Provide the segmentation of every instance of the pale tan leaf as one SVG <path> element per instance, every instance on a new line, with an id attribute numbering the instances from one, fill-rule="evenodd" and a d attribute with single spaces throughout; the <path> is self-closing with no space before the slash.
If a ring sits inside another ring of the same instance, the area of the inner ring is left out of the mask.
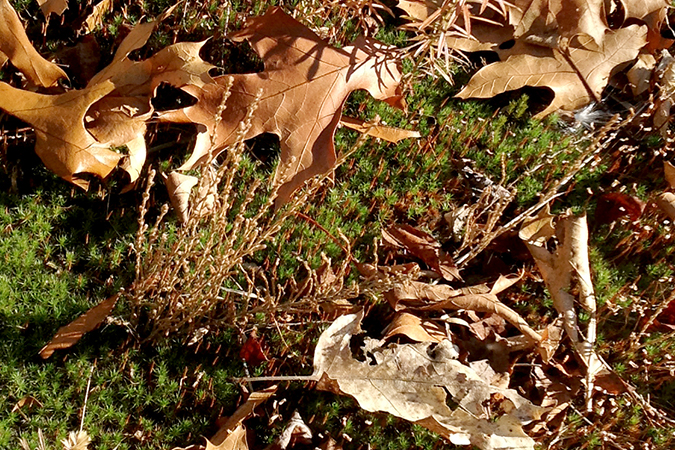
<path id="1" fill-rule="evenodd" d="M 438 6 L 430 2 L 423 0 L 399 0 L 396 6 L 406 12 L 407 16 L 418 21 L 425 21 L 432 13 L 438 9 Z"/>
<path id="2" fill-rule="evenodd" d="M 385 296 L 395 310 L 398 311 L 405 308 L 419 308 L 424 307 L 456 297 L 464 295 L 481 294 L 489 294 L 490 288 L 485 285 L 481 285 L 455 289 L 448 285 L 439 284 L 433 285 L 428 283 L 413 281 L 405 283 L 396 284 L 392 290 L 385 294 Z"/>
<path id="3" fill-rule="evenodd" d="M 571 39 L 581 33 L 591 36 L 597 45 L 602 45 L 605 39 L 605 33 L 610 29 L 606 20 L 607 15 L 605 9 L 605 0 L 562 0 L 560 9 L 557 11 L 556 18 L 560 35 Z M 554 4 L 558 2 L 550 2 Z"/>
<path id="4" fill-rule="evenodd" d="M 519 38 L 529 34 L 544 35 L 552 32 L 556 32 L 557 27 L 556 20 L 557 5 L 551 5 L 550 0 L 531 0 L 526 4 L 516 5 L 516 9 L 519 6 L 524 7 L 519 18 L 514 14 L 512 9 L 511 19 L 512 23 L 515 27 L 514 32 L 514 37 Z"/>
<path id="5" fill-rule="evenodd" d="M 182 89 L 199 100 L 193 106 L 160 114 L 161 120 L 204 124 L 215 139 L 213 157 L 237 139 L 239 125 L 255 102 L 256 108 L 246 139 L 267 132 L 280 136 L 281 151 L 280 162 L 273 180 L 273 186 L 278 187 L 277 206 L 287 202 L 294 191 L 315 175 L 326 173 L 333 169 L 336 162 L 333 136 L 340 119 L 342 106 L 351 92 L 358 89 L 365 89 L 378 99 L 402 106 L 399 84 L 401 74 L 394 49 L 369 38 L 359 37 L 352 45 L 339 49 L 331 47 L 314 33 L 278 8 L 271 8 L 267 14 L 251 19 L 247 27 L 231 36 L 237 43 L 246 39 L 265 63 L 266 70 L 258 73 L 217 77 L 214 83 L 205 84 L 202 88 L 190 85 Z M 230 79 L 234 79 L 224 109 L 222 104 Z M 208 155 L 193 154 L 189 160 L 203 162 Z M 258 92 L 262 93 L 257 104 L 255 99 Z"/>
<path id="6" fill-rule="evenodd" d="M 404 139 L 413 138 L 418 138 L 422 135 L 417 131 L 401 129 L 399 128 L 376 124 L 370 124 L 366 121 L 342 115 L 340 124 L 346 127 L 357 131 L 362 134 L 385 140 L 388 142 L 396 143 Z"/>
<path id="7" fill-rule="evenodd" d="M 516 39 L 514 27 L 506 23 L 502 16 L 497 23 L 479 21 L 472 25 L 471 37 L 460 37 L 448 35 L 445 40 L 448 47 L 466 52 L 491 51 L 496 52 L 502 62 L 514 55 L 525 54 L 535 57 L 553 57 L 552 48 L 556 46 L 558 37 L 556 29 L 552 28 L 547 35 L 543 30 L 538 34 L 530 34 L 524 37 Z M 555 23 L 550 26 L 555 27 Z"/>
<path id="8" fill-rule="evenodd" d="M 521 273 L 517 275 L 506 275 L 508 276 L 500 275 L 495 282 L 489 293 L 496 295 L 502 292 L 512 286 L 523 278 L 524 272 L 521 271 Z"/>
<path id="9" fill-rule="evenodd" d="M 278 444 L 281 450 L 286 450 L 291 445 L 297 443 L 305 445 L 311 443 L 312 433 L 308 426 L 305 423 L 297 410 L 295 410 L 290 421 L 278 439 Z"/>
<path id="10" fill-rule="evenodd" d="M 92 104 L 112 91 L 114 87 L 109 81 L 81 90 L 70 91 L 59 95 L 45 95 L 14 88 L 4 83 L 0 83 L 0 109 L 28 123 L 35 129 L 36 137 L 35 150 L 47 168 L 66 180 L 86 189 L 89 183 L 80 174 L 88 173 L 104 178 L 115 168 L 122 155 L 108 149 L 109 144 L 97 142 L 84 128 L 84 116 Z"/>
<path id="11" fill-rule="evenodd" d="M 186 223 L 189 218 L 189 202 L 192 189 L 199 181 L 196 177 L 179 173 L 180 172 L 174 171 L 166 176 L 165 181 L 170 200 L 177 214 L 179 219 L 182 223 Z"/>
<path id="12" fill-rule="evenodd" d="M 31 396 L 26 396 L 17 401 L 10 412 L 15 412 L 25 408 L 29 409 L 35 406 L 42 407 L 44 406 L 40 401 L 35 398 Z"/>
<path id="13" fill-rule="evenodd" d="M 559 242 L 557 248 L 553 253 L 544 247 L 545 240 L 538 241 L 524 240 L 534 258 L 547 286 L 554 303 L 554 307 L 563 318 L 563 323 L 565 330 L 572 341 L 576 345 L 581 341 L 577 329 L 577 316 L 574 305 L 575 299 L 571 292 L 572 281 L 575 271 L 572 261 L 573 254 L 577 252 L 572 246 L 579 241 L 571 239 L 570 232 L 575 229 L 573 219 L 569 220 L 562 218 L 558 226 L 557 231 Z"/>
<path id="14" fill-rule="evenodd" d="M 546 206 L 540 210 L 536 216 L 526 218 L 523 223 L 519 232 L 519 238 L 525 241 L 536 243 L 538 245 L 542 245 L 555 234 L 555 229 L 553 223 L 555 217 L 550 212 L 550 207 L 548 203 Z"/>
<path id="15" fill-rule="evenodd" d="M 145 138 L 141 135 L 127 142 L 126 145 L 128 150 L 128 154 L 123 159 L 120 165 L 120 167 L 128 173 L 130 177 L 130 183 L 135 183 L 139 177 L 145 162 L 147 152 L 146 147 Z"/>
<path id="16" fill-rule="evenodd" d="M 352 336 L 361 332 L 360 325 L 363 313 L 340 317 L 320 336 L 314 355 L 314 377 L 320 379 L 319 387 L 335 386 L 341 393 L 354 397 L 361 407 L 369 411 L 384 411 L 429 428 L 458 445 L 474 445 L 484 450 L 501 449 L 534 449 L 534 441 L 522 430 L 522 425 L 540 419 L 544 409 L 534 405 L 511 389 L 498 388 L 487 383 L 470 368 L 452 357 L 457 354 L 449 340 L 433 343 L 380 346 L 379 342 L 366 338 L 365 345 L 374 360 L 361 362 L 353 358 L 350 346 Z M 503 395 L 505 408 L 501 412 L 491 411 L 488 406 L 493 395 Z M 453 410 L 445 403 L 448 393 L 459 407 Z"/>
<path id="17" fill-rule="evenodd" d="M 102 25 L 103 18 L 112 8 L 113 4 L 113 0 L 102 0 L 95 5 L 92 11 L 85 20 L 85 27 L 89 32 L 93 32 L 100 25 Z"/>
<path id="18" fill-rule="evenodd" d="M 671 220 L 675 221 L 675 194 L 669 192 L 665 192 L 657 196 L 656 201 L 657 205 L 662 209 Z"/>
<path id="19" fill-rule="evenodd" d="M 403 335 L 416 342 L 438 342 L 448 338 L 444 328 L 431 321 L 424 321 L 415 315 L 405 312 L 398 312 L 390 324 L 383 331 L 384 335 L 383 339 L 386 340 L 396 335 Z"/>
<path id="20" fill-rule="evenodd" d="M 420 308 L 422 310 L 458 310 L 462 309 L 479 312 L 486 312 L 499 315 L 514 326 L 534 342 L 540 342 L 542 339 L 540 334 L 530 327 L 524 319 L 516 312 L 507 306 L 500 302 L 496 295 L 492 294 L 469 294 L 451 298 Z"/>
<path id="21" fill-rule="evenodd" d="M 630 83 L 631 90 L 635 96 L 639 95 L 647 91 L 650 87 L 653 71 L 656 66 L 656 60 L 652 54 L 644 53 L 639 55 L 637 61 L 628 71 L 626 75 Z"/>
<path id="22" fill-rule="evenodd" d="M 359 263 L 355 263 L 357 269 L 361 275 L 367 279 L 378 278 L 395 278 L 393 277 L 403 278 L 411 280 L 418 279 L 420 270 L 418 263 L 411 263 L 389 266 L 376 266 L 371 264 Z"/>
<path id="23" fill-rule="evenodd" d="M 544 329 L 541 334 L 542 336 L 542 340 L 539 345 L 541 357 L 544 363 L 548 364 L 558 348 L 562 339 L 563 330 L 561 317 L 559 318 Z"/>
<path id="24" fill-rule="evenodd" d="M 108 316 L 113 309 L 118 299 L 120 294 L 115 294 L 97 305 L 93 307 L 72 322 L 65 326 L 60 328 L 50 342 L 41 349 L 39 354 L 43 359 L 47 359 L 53 354 L 55 350 L 69 348 L 79 341 L 82 336 L 98 327 Z"/>
<path id="25" fill-rule="evenodd" d="M 478 71 L 458 95 L 461 98 L 488 98 L 500 93 L 528 86 L 549 88 L 555 93 L 552 103 L 537 116 L 543 117 L 559 109 L 574 110 L 587 104 L 593 99 L 587 89 L 589 86 L 595 98 L 599 98 L 602 91 L 606 85 L 610 74 L 614 68 L 637 57 L 639 50 L 646 44 L 646 26 L 631 25 L 625 28 L 610 31 L 606 33 L 599 52 L 580 47 L 569 47 L 569 53 L 563 49 L 555 49 L 553 57 L 537 57 L 525 54 L 513 55 L 505 61 L 491 64 Z"/>
<path id="26" fill-rule="evenodd" d="M 65 72 L 56 65 L 41 57 L 30 42 L 16 13 L 8 0 L 0 0 L 0 53 L 5 56 L 0 58 L 0 62 L 4 63 L 8 59 L 20 71 L 24 74 L 30 83 L 39 86 L 50 87 L 56 85 L 59 78 L 66 78 Z"/>
<path id="27" fill-rule="evenodd" d="M 473 38 L 449 37 L 446 38 L 446 44 L 449 48 L 465 52 L 494 51 L 497 47 L 494 43 L 489 41 L 487 42 Z M 508 40 L 508 38 L 504 40 Z"/>
<path id="28" fill-rule="evenodd" d="M 199 54 L 207 40 L 199 42 L 184 42 L 174 44 L 162 50 L 149 59 L 152 66 L 151 72 L 153 79 L 151 86 L 154 90 L 160 83 L 167 83 L 178 88 L 188 85 L 202 87 L 206 84 L 213 83 L 213 78 L 209 75 L 209 71 L 215 67 L 215 66 L 203 60 Z"/>
<path id="29" fill-rule="evenodd" d="M 229 436 L 242 426 L 243 421 L 250 416 L 257 407 L 275 394 L 277 390 L 276 385 L 264 389 L 260 391 L 256 391 L 250 394 L 245 403 L 238 408 L 219 429 L 217 433 L 211 438 L 210 443 L 215 446 L 219 446 L 226 441 Z"/>
<path id="30" fill-rule="evenodd" d="M 668 0 L 642 0 L 638 1 L 630 0 L 620 0 L 622 6 L 624 10 L 624 20 L 631 19 L 636 19 L 643 20 L 649 16 L 655 14 L 664 13 L 670 5 Z"/>
<path id="31" fill-rule="evenodd" d="M 489 293 L 490 289 L 485 286 L 481 286 L 459 289 L 454 289 L 446 285 L 434 285 L 418 282 L 408 282 L 410 283 L 396 285 L 391 291 L 384 295 L 395 309 L 399 310 L 405 307 L 423 310 L 458 310 L 462 309 L 479 312 L 486 312 L 497 314 L 516 327 L 533 342 L 538 342 L 542 340 L 541 335 L 531 328 L 519 314 L 498 300 L 496 295 Z"/>
<path id="32" fill-rule="evenodd" d="M 49 16 L 52 12 L 58 16 L 61 16 L 68 7 L 68 0 L 37 0 L 39 4 L 45 18 L 49 18 Z"/>
<path id="33" fill-rule="evenodd" d="M 206 215 L 213 211 L 216 206 L 218 195 L 218 188 L 217 169 L 211 165 L 208 165 L 203 168 L 201 176 L 198 186 L 197 194 L 193 202 L 193 206 L 197 215 L 202 216 Z"/>
<path id="34" fill-rule="evenodd" d="M 554 307 L 562 318 L 564 329 L 586 369 L 586 393 L 587 409 L 592 408 L 591 399 L 595 377 L 605 365 L 595 352 L 596 330 L 596 303 L 590 269 L 588 250 L 588 228 L 585 214 L 581 216 L 566 215 L 560 218 L 556 227 L 558 245 L 555 251 L 549 251 L 540 243 L 525 241 L 543 277 L 553 301 Z M 579 304 L 590 317 L 586 329 L 585 336 L 581 334 L 578 325 L 575 304 Z"/>
<path id="35" fill-rule="evenodd" d="M 665 178 L 669 185 L 670 189 L 675 189 L 675 166 L 669 162 L 664 160 L 664 174 Z"/>
<path id="36" fill-rule="evenodd" d="M 496 372 L 490 363 L 490 361 L 486 359 L 468 362 L 468 366 L 484 381 L 490 385 L 504 389 L 508 389 L 510 378 L 509 374 L 506 372 L 500 373 Z"/>
<path id="37" fill-rule="evenodd" d="M 82 430 L 77 432 L 70 432 L 67 439 L 62 440 L 63 448 L 65 450 L 87 450 L 91 440 L 87 432 Z"/>
<path id="38" fill-rule="evenodd" d="M 666 98 L 661 101 L 658 105 L 654 114 L 653 119 L 654 128 L 658 130 L 661 135 L 664 139 L 668 137 L 668 125 L 672 119 L 671 114 L 671 110 L 674 104 L 674 100 L 670 98 Z"/>
<path id="39" fill-rule="evenodd" d="M 248 450 L 248 445 L 246 437 L 246 429 L 244 425 L 240 423 L 232 430 L 227 435 L 219 445 L 215 445 L 207 439 L 206 450 Z"/>

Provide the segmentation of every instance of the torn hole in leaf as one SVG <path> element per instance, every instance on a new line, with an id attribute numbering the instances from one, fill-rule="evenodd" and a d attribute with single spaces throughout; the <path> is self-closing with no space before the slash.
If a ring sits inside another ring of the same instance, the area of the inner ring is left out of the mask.
<path id="1" fill-rule="evenodd" d="M 263 164 L 264 167 L 271 168 L 275 165 L 280 153 L 280 139 L 276 134 L 270 133 L 261 133 L 261 134 L 245 141 L 246 146 L 249 151 L 256 160 Z"/>
<path id="2" fill-rule="evenodd" d="M 197 103 L 197 99 L 193 96 L 182 90 L 174 87 L 169 84 L 163 82 L 157 87 L 156 94 L 151 100 L 152 105 L 157 112 L 184 108 L 195 105 Z"/>
<path id="3" fill-rule="evenodd" d="M 349 343 L 352 356 L 355 360 L 362 362 L 368 361 L 370 365 L 369 359 L 366 354 L 364 350 L 365 339 L 367 335 L 364 333 L 362 333 L 352 336 Z"/>
<path id="4" fill-rule="evenodd" d="M 536 87 L 526 86 L 521 88 L 496 95 L 488 101 L 496 109 L 500 109 L 506 107 L 513 102 L 520 100 L 523 95 L 528 96 L 527 107 L 527 113 L 534 115 L 544 110 L 554 100 L 555 94 L 549 87 Z"/>
<path id="5" fill-rule="evenodd" d="M 501 50 L 506 50 L 511 48 L 514 47 L 516 41 L 514 39 L 510 39 L 500 44 L 498 47 Z"/>
<path id="6" fill-rule="evenodd" d="M 675 30 L 671 24 L 672 23 L 670 20 L 666 20 L 660 30 L 660 34 L 662 38 L 669 39 L 675 39 Z"/>
<path id="7" fill-rule="evenodd" d="M 497 53 L 492 51 L 480 51 L 476 52 L 473 52 L 468 55 L 468 58 L 471 65 L 481 67 L 485 65 L 492 64 L 500 61 L 499 57 Z"/>
<path id="8" fill-rule="evenodd" d="M 607 12 L 606 17 L 607 23 L 610 29 L 614 30 L 619 28 L 622 26 L 625 19 L 625 10 L 621 1 L 617 0 L 612 0 L 612 6 Z"/>
<path id="9" fill-rule="evenodd" d="M 453 411 L 457 410 L 460 406 L 453 398 L 452 394 L 449 391 L 444 385 L 443 387 L 446 395 L 445 402 L 445 403 L 451 411 Z"/>
<path id="10" fill-rule="evenodd" d="M 255 52 L 247 41 L 237 43 L 215 36 L 207 41 L 200 53 L 200 57 L 205 61 L 217 67 L 211 70 L 216 73 L 209 73 L 213 76 L 229 74 L 243 74 L 263 72 L 265 69 L 263 60 Z M 227 70 L 219 69 L 226 66 Z"/>
<path id="11" fill-rule="evenodd" d="M 195 136 L 201 131 L 205 131 L 205 126 L 194 124 L 172 124 L 169 126 L 162 124 L 150 128 L 146 134 L 146 141 L 148 144 L 148 157 L 152 156 L 153 160 L 170 161 L 170 165 L 167 169 L 173 169 L 179 167 L 182 163 L 188 159 L 194 146 Z"/>

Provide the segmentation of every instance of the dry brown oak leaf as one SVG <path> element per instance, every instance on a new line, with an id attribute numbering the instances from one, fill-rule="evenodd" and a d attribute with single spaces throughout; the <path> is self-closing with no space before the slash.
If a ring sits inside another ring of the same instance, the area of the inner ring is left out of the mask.
<path id="1" fill-rule="evenodd" d="M 608 27 L 606 16 L 604 0 L 533 0 L 525 10 L 514 32 L 514 37 L 518 38 L 522 36 L 535 35 L 542 40 L 549 37 L 556 38 L 560 36 L 571 38 L 580 33 L 584 33 L 591 36 L 599 45 L 603 40 L 605 31 Z"/>
<path id="2" fill-rule="evenodd" d="M 490 98 L 500 93 L 528 86 L 550 88 L 554 94 L 554 99 L 537 117 L 543 117 L 559 109 L 575 110 L 599 98 L 608 81 L 611 72 L 618 66 L 636 58 L 640 49 L 646 44 L 647 26 L 632 25 L 615 31 L 607 32 L 599 49 L 594 47 L 594 43 L 589 43 L 589 47 L 571 47 L 567 50 L 557 48 L 553 50 L 553 57 L 539 57 L 526 54 L 511 56 L 506 61 L 494 63 L 480 69 L 457 96 L 461 98 Z"/>
<path id="3" fill-rule="evenodd" d="M 108 149 L 109 145 L 97 141 L 87 131 L 84 126 L 84 116 L 92 104 L 112 91 L 115 87 L 111 82 L 107 81 L 82 90 L 77 90 L 58 95 L 44 95 L 14 88 L 5 83 L 0 82 L 0 109 L 28 123 L 35 129 L 36 137 L 35 150 L 47 168 L 59 176 L 85 189 L 89 186 L 88 180 L 79 175 L 89 173 L 104 179 L 116 167 L 122 155 Z"/>
<path id="4" fill-rule="evenodd" d="M 53 13 L 57 15 L 57 16 L 61 16 L 68 7 L 68 0 L 37 0 L 39 4 L 45 18 L 49 18 L 50 14 Z"/>
<path id="5" fill-rule="evenodd" d="M 469 52 L 484 51 L 495 51 L 502 62 L 510 56 L 524 54 L 540 57 L 553 57 L 553 49 L 557 47 L 560 37 L 572 40 L 587 35 L 591 36 L 596 43 L 601 44 L 604 39 L 604 34 L 610 30 L 607 24 L 607 9 L 602 0 L 515 0 L 512 5 L 505 5 L 505 13 L 501 13 L 492 8 L 487 8 L 480 13 L 480 5 L 473 3 L 471 11 L 476 18 L 471 21 L 471 38 L 450 36 L 446 39 L 448 47 L 461 51 Z M 641 2 L 632 2 L 627 0 L 623 5 L 623 22 L 631 23 L 644 22 L 649 28 L 648 40 L 652 46 L 657 44 L 651 34 L 660 34 L 660 29 L 666 13 L 665 0 L 652 0 Z M 466 27 L 460 20 L 459 27 Z"/>
<path id="6" fill-rule="evenodd" d="M 318 379 L 317 388 L 342 393 L 354 397 L 362 408 L 370 412 L 383 411 L 428 428 L 458 445 L 474 445 L 483 450 L 511 449 L 534 450 L 534 441 L 522 430 L 522 425 L 538 420 L 545 410 L 519 395 L 515 390 L 497 387 L 484 380 L 470 367 L 457 360 L 458 353 L 448 339 L 435 343 L 383 345 L 381 341 L 365 338 L 362 349 L 368 356 L 366 361 L 357 360 L 352 356 L 351 337 L 361 333 L 360 324 L 364 314 L 360 313 L 340 316 L 320 337 L 315 350 L 313 376 Z M 495 398 L 503 399 L 500 407 L 490 408 Z M 452 397 L 455 408 L 448 407 L 448 396 Z"/>
<path id="7" fill-rule="evenodd" d="M 399 107 L 404 106 L 399 91 L 401 73 L 394 49 L 369 38 L 360 37 L 350 46 L 339 49 L 330 46 L 309 29 L 286 14 L 280 8 L 273 8 L 263 16 L 252 19 L 245 28 L 230 37 L 237 42 L 247 40 L 265 64 L 265 71 L 258 73 L 230 75 L 216 78 L 214 83 L 201 87 L 187 85 L 181 89 L 199 99 L 194 106 L 161 114 L 160 119 L 165 121 L 198 123 L 205 125 L 214 145 L 197 148 L 181 169 L 186 170 L 204 162 L 237 139 L 239 125 L 259 94 L 260 96 L 246 139 L 267 132 L 279 135 L 281 148 L 280 162 L 273 180 L 273 186 L 278 188 L 277 206 L 286 203 L 294 191 L 315 175 L 325 173 L 334 168 L 336 157 L 333 140 L 335 130 L 340 120 L 342 106 L 351 92 L 363 88 L 374 97 Z M 220 121 L 216 120 L 229 76 L 234 80 Z"/>
<path id="8" fill-rule="evenodd" d="M 66 78 L 66 73 L 56 65 L 46 60 L 37 52 L 28 39 L 23 26 L 16 12 L 11 5 L 8 0 L 0 0 L 0 68 L 8 59 L 19 71 L 25 75 L 29 83 L 37 86 L 50 87 L 55 85 L 60 78 Z"/>
<path id="9" fill-rule="evenodd" d="M 90 87 L 109 79 L 115 86 L 114 91 L 94 104 L 87 113 L 87 130 L 98 140 L 114 146 L 126 145 L 129 151 L 120 167 L 129 174 L 131 183 L 135 182 L 139 175 L 145 162 L 146 152 L 144 137 L 148 121 L 154 111 L 150 101 L 160 83 L 167 83 L 177 88 L 190 84 L 200 87 L 213 81 L 208 72 L 214 67 L 200 58 L 199 53 L 205 42 L 186 42 L 170 45 L 146 60 L 134 61 L 129 59 L 129 54 L 144 45 L 158 24 L 172 13 L 174 6 L 163 13 L 155 21 L 138 24 L 121 43 L 111 63 L 92 78 L 88 85 Z"/>

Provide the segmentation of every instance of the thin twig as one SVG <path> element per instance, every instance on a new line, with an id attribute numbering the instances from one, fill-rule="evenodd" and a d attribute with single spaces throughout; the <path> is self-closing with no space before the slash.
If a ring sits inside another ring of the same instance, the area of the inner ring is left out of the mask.
<path id="1" fill-rule="evenodd" d="M 82 413 L 81 421 L 79 429 L 80 434 L 83 430 L 83 427 L 85 418 L 86 410 L 87 403 L 90 390 L 91 382 L 93 373 L 96 364 L 95 361 L 90 370 L 90 373 L 88 379 L 87 385 Z"/>

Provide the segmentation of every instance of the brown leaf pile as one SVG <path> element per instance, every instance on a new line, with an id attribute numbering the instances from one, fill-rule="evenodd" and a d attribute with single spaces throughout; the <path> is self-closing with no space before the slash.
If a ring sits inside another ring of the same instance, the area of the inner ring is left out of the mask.
<path id="1" fill-rule="evenodd" d="M 438 45 L 464 52 L 491 51 L 497 54 L 500 61 L 485 66 L 476 73 L 457 96 L 461 98 L 487 98 L 526 86 L 547 88 L 553 91 L 555 99 L 537 116 L 542 117 L 560 109 L 570 111 L 600 100 L 602 92 L 613 73 L 642 54 L 653 54 L 673 42 L 661 37 L 660 30 L 665 22 L 668 2 L 664 0 L 606 2 L 602 0 L 517 0 L 511 3 L 486 1 L 466 3 L 462 14 L 457 15 L 454 31 L 449 31 Z M 398 4 L 417 20 L 416 29 L 423 30 L 435 23 L 437 10 L 428 7 L 429 3 L 412 0 Z M 419 7 L 424 3 L 426 10 Z"/>

